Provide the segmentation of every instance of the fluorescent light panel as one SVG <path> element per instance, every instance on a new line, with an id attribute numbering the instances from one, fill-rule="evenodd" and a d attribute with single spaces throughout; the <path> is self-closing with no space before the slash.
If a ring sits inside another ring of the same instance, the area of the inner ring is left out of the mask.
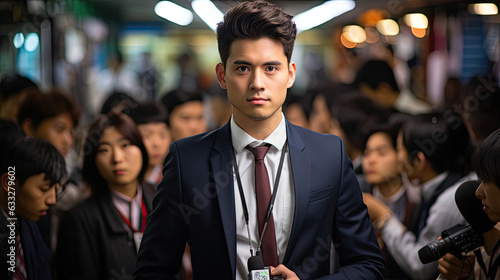
<path id="1" fill-rule="evenodd" d="M 329 0 L 322 4 L 308 10 L 293 17 L 293 20 L 296 24 L 299 33 L 300 32 L 313 28 L 326 22 L 334 18 L 351 10 L 355 7 L 355 2 L 351 0 Z"/>
<path id="2" fill-rule="evenodd" d="M 193 15 L 191 11 L 180 6 L 170 1 L 159 1 L 155 6 L 154 10 L 157 15 L 179 25 L 184 26 L 190 24 L 193 20 Z"/>
<path id="3" fill-rule="evenodd" d="M 498 9 L 496 5 L 492 3 L 478 3 L 474 4 L 469 4 L 468 7 L 469 12 L 480 15 L 494 15 L 498 14 Z"/>
<path id="4" fill-rule="evenodd" d="M 214 31 L 216 32 L 217 24 L 222 21 L 224 16 L 222 12 L 209 0 L 193 0 L 191 3 L 193 9 L 200 18 Z"/>

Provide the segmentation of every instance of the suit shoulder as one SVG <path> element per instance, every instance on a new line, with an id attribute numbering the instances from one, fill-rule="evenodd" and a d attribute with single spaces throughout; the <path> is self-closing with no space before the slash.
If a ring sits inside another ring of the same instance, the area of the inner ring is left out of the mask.
<path id="1" fill-rule="evenodd" d="M 188 149 L 194 147 L 200 146 L 200 144 L 206 143 L 210 143 L 214 142 L 220 129 L 216 129 L 211 131 L 196 135 L 180 139 L 177 140 L 173 142 L 179 149 Z"/>

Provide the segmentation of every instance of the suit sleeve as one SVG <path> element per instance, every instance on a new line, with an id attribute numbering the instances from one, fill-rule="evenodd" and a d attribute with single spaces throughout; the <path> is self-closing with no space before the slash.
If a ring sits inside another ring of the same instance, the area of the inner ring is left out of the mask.
<path id="1" fill-rule="evenodd" d="M 334 245 L 339 255 L 339 271 L 331 277 L 326 277 L 323 279 L 355 279 L 359 280 L 366 279 L 382 279 L 385 272 L 385 260 L 377 242 L 367 210 L 366 205 L 363 203 L 361 191 L 358 183 L 350 160 L 345 151 L 344 145 L 340 141 L 340 147 L 342 163 L 342 167 L 339 191 L 337 195 L 337 205 L 332 232 L 334 233 L 333 239 Z"/>
<path id="2" fill-rule="evenodd" d="M 170 146 L 170 151 L 165 161 L 166 163 L 163 171 L 164 176 L 158 187 L 156 196 L 153 200 L 153 209 L 148 218 L 147 226 L 142 240 L 136 264 L 136 270 L 134 274 L 134 279 L 174 279 L 181 267 L 182 256 L 185 248 L 190 211 L 189 207 L 183 203 L 180 171 L 181 167 L 176 142 Z"/>

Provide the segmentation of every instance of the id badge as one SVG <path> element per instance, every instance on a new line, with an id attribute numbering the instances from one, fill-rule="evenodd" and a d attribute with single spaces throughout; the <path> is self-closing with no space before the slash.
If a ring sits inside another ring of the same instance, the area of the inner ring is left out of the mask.
<path id="1" fill-rule="evenodd" d="M 133 236 L 137 251 L 138 252 L 139 250 L 143 235 L 143 232 L 134 232 Z"/>

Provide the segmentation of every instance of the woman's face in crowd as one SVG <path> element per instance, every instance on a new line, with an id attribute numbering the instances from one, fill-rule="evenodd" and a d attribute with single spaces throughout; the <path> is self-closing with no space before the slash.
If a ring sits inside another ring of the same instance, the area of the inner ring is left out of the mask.
<path id="1" fill-rule="evenodd" d="M 97 148 L 96 163 L 98 171 L 111 188 L 115 188 L 133 183 L 137 183 L 139 174 L 141 170 L 143 160 L 141 150 L 122 134 L 113 126 L 112 126 L 105 129 Z"/>

